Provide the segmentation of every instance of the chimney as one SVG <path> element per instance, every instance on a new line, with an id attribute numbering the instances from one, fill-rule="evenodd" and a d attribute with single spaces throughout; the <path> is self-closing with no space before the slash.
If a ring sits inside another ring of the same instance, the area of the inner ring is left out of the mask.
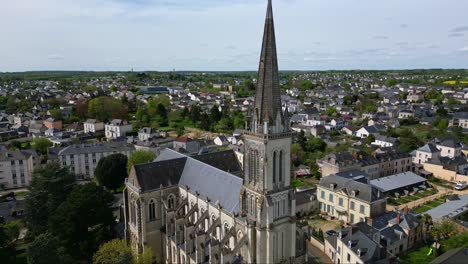
<path id="1" fill-rule="evenodd" d="M 407 215 L 408 213 L 408 207 L 407 205 L 404 209 L 404 215 Z"/>
<path id="2" fill-rule="evenodd" d="M 358 156 L 358 154 L 357 153 L 353 153 L 353 159 L 356 160 L 357 160 Z"/>
<path id="3" fill-rule="evenodd" d="M 397 224 L 400 224 L 400 214 L 398 211 L 397 216 Z"/>

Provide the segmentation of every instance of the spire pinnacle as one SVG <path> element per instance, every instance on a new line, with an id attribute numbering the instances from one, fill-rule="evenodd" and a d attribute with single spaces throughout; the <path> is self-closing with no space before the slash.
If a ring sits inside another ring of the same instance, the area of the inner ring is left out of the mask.
<path id="1" fill-rule="evenodd" d="M 257 86 L 255 98 L 252 128 L 257 132 L 264 130 L 264 124 L 268 122 L 268 126 L 284 127 L 284 118 L 282 113 L 279 80 L 276 44 L 273 14 L 272 1 L 268 0 L 268 4 L 265 22 L 263 41 L 260 60 Z M 263 131 L 263 133 L 268 133 L 268 131 Z"/>

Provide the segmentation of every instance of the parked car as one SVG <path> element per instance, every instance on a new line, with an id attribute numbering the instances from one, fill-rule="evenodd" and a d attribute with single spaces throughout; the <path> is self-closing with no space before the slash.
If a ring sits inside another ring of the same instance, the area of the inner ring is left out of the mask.
<path id="1" fill-rule="evenodd" d="M 467 186 L 467 182 L 465 181 L 461 181 L 459 182 L 455 185 L 455 189 L 458 190 L 462 190 L 466 188 Z"/>
<path id="2" fill-rule="evenodd" d="M 330 230 L 326 231 L 326 233 L 328 236 L 332 236 L 336 234 L 337 232 L 334 230 Z"/>

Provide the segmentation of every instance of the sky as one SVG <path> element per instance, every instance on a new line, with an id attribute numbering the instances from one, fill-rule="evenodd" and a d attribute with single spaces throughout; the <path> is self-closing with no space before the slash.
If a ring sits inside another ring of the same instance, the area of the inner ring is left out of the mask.
<path id="1" fill-rule="evenodd" d="M 133 69 L 137 71 L 150 70 L 164 71 L 177 70 L 214 71 L 257 70 L 263 31 L 267 0 L 13 0 L 0 0 L 0 72 L 40 70 L 112 70 L 125 71 Z M 421 68 L 468 68 L 468 0 L 273 0 L 278 53 L 280 70 L 408 69 Z"/>

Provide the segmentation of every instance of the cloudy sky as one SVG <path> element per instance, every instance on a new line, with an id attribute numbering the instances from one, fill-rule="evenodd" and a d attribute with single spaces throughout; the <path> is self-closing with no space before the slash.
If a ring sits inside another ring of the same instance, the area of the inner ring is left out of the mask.
<path id="1" fill-rule="evenodd" d="M 13 0 L 0 0 L 0 71 L 53 70 L 179 70 L 256 70 L 258 62 L 267 0 Z M 280 70 L 373 69 L 446 68 L 468 68 L 468 0 L 273 0 Z"/>

